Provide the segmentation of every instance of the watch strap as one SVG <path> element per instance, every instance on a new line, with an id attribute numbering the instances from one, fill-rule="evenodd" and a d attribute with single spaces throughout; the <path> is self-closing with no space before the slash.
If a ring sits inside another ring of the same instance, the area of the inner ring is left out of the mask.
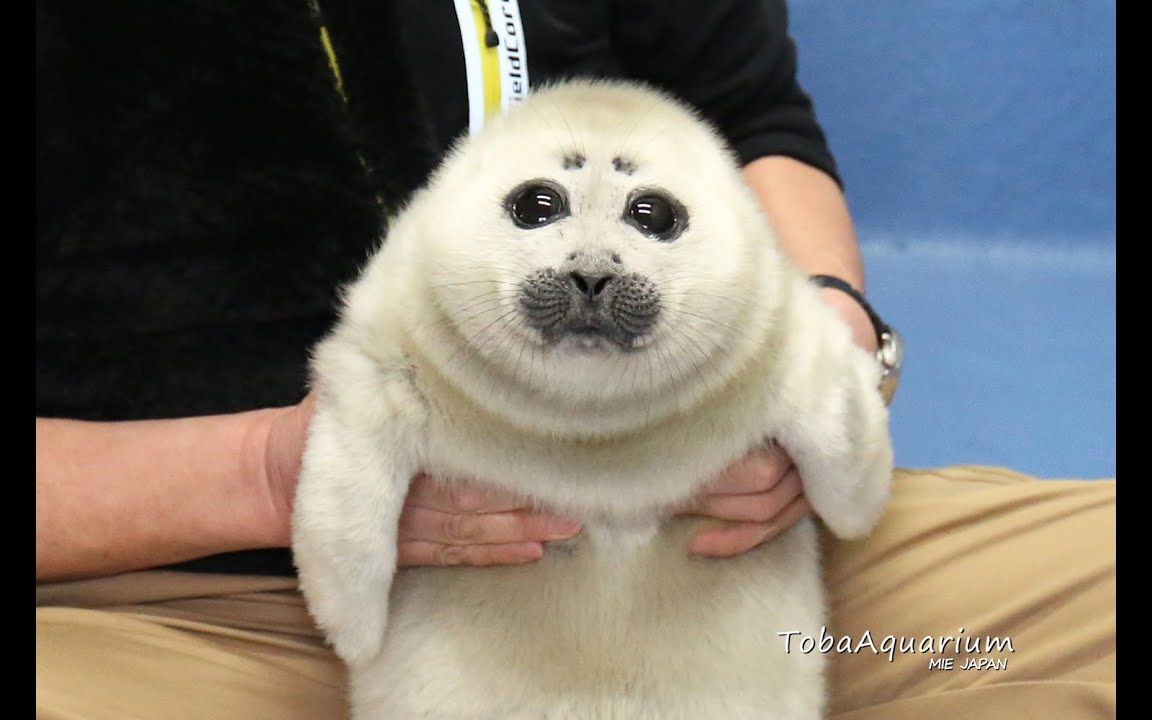
<path id="1" fill-rule="evenodd" d="M 868 316 L 876 334 L 877 343 L 882 345 L 885 333 L 891 333 L 891 329 L 879 316 L 861 293 L 854 288 L 846 281 L 834 276 L 818 274 L 810 276 L 810 280 L 815 284 L 821 287 L 834 288 L 847 294 L 855 300 L 865 311 Z"/>

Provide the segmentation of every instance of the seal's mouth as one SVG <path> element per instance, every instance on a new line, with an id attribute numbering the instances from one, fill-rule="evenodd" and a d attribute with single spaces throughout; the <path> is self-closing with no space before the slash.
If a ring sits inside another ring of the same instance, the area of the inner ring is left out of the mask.
<path id="1" fill-rule="evenodd" d="M 551 346 L 566 350 L 572 350 L 583 353 L 620 351 L 625 352 L 633 352 L 639 350 L 637 336 L 624 331 L 610 322 L 597 322 L 578 321 L 567 323 L 562 323 L 541 331 L 546 346 Z"/>
<path id="2" fill-rule="evenodd" d="M 604 337 L 607 338 L 609 332 L 604 324 L 596 322 L 583 322 L 579 323 L 574 323 L 566 330 L 566 334 L 574 336 Z"/>

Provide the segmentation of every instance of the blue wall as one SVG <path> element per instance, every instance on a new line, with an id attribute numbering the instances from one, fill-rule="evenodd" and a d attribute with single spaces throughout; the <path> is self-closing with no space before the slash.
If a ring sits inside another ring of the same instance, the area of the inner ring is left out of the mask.
<path id="1" fill-rule="evenodd" d="M 898 465 L 924 467 L 963 463 L 1002 465 L 1045 477 L 1097 477 L 1115 475 L 1115 7 L 1104 1 L 877 0 L 873 2 L 791 0 L 792 33 L 799 47 L 800 73 L 838 159 L 866 261 L 870 296 L 888 319 L 905 332 L 909 351 L 904 382 L 891 412 Z"/>
<path id="2" fill-rule="evenodd" d="M 791 0 L 792 33 L 798 43 L 801 79 L 817 103 L 817 111 L 841 164 L 853 211 L 862 229 L 910 236 L 962 236 L 983 241 L 1110 243 L 1115 233 L 1115 6 L 1101 0 L 877 0 L 873 2 Z"/>

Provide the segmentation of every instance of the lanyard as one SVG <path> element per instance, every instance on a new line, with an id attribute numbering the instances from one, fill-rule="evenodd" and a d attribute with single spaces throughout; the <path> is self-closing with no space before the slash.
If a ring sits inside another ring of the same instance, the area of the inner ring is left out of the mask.
<path id="1" fill-rule="evenodd" d="M 469 122 L 470 135 L 479 132 L 488 118 L 524 100 L 529 92 L 527 49 L 517 0 L 454 0 L 463 49 L 468 92 Z"/>

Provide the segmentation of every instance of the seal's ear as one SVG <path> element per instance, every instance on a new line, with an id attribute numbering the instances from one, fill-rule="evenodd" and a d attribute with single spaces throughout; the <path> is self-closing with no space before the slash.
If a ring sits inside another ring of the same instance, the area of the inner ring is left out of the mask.
<path id="1" fill-rule="evenodd" d="M 380 652 L 387 620 L 391 583 L 396 569 L 398 522 L 409 485 L 420 466 L 423 407 L 401 366 L 390 372 L 359 353 L 351 344 L 332 337 L 320 345 L 313 361 L 314 374 L 321 380 L 316 390 L 316 409 L 309 427 L 292 517 L 293 551 L 301 588 L 312 615 L 341 659 L 352 666 L 371 660 Z"/>

